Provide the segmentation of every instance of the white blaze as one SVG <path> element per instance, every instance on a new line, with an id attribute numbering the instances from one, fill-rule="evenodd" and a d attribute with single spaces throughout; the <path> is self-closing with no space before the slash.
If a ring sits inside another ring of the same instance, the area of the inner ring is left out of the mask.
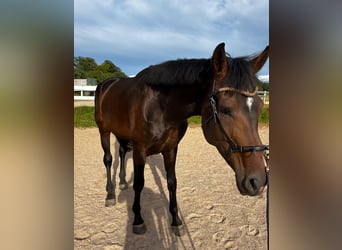
<path id="1" fill-rule="evenodd" d="M 253 102 L 255 100 L 251 97 L 247 97 L 247 99 L 246 103 L 249 109 L 249 111 L 251 111 Z"/>

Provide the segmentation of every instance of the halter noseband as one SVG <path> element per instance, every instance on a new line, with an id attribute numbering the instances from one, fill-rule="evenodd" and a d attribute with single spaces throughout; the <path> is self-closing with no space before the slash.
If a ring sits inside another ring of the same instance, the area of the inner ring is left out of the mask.
<path id="1" fill-rule="evenodd" d="M 209 101 L 213 111 L 213 116 L 215 123 L 217 123 L 223 135 L 225 140 L 229 143 L 230 147 L 229 152 L 228 150 L 228 155 L 229 157 L 232 153 L 241 152 L 249 152 L 262 151 L 269 150 L 269 145 L 249 146 L 240 146 L 228 135 L 227 134 L 219 118 L 215 99 L 214 98 L 218 93 L 228 91 L 232 91 L 248 97 L 252 97 L 256 95 L 258 90 L 258 87 L 252 92 L 245 91 L 230 87 L 224 87 L 217 89 L 215 89 L 215 80 L 214 80 L 212 93 L 209 99 Z"/>

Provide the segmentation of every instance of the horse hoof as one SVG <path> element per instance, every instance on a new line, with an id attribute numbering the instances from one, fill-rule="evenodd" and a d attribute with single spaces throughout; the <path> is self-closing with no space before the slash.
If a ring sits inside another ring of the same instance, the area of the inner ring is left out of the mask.
<path id="1" fill-rule="evenodd" d="M 133 225 L 133 233 L 138 234 L 144 234 L 147 230 L 146 225 L 143 223 L 138 225 Z"/>
<path id="2" fill-rule="evenodd" d="M 124 184 L 119 184 L 119 188 L 120 190 L 124 190 L 128 188 L 128 184 L 126 183 L 122 183 Z"/>
<path id="3" fill-rule="evenodd" d="M 175 235 L 179 237 L 185 235 L 185 227 L 184 225 L 181 225 L 177 226 L 171 226 L 172 231 Z"/>
<path id="4" fill-rule="evenodd" d="M 114 206 L 116 203 L 115 199 L 106 199 L 105 204 L 106 207 Z"/>

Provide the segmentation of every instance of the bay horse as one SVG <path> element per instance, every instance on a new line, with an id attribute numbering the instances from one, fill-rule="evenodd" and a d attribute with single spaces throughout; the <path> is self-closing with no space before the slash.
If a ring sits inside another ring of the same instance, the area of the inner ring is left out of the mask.
<path id="1" fill-rule="evenodd" d="M 265 162 L 264 151 L 269 147 L 262 144 L 258 132 L 258 117 L 264 104 L 257 94 L 259 82 L 256 75 L 268 59 L 269 45 L 258 55 L 233 58 L 226 53 L 224 43 L 220 43 L 214 50 L 212 57 L 208 59 L 180 59 L 166 62 L 145 68 L 134 77 L 130 78 L 111 78 L 98 85 L 95 94 L 95 119 L 100 132 L 101 143 L 104 153 L 103 161 L 106 168 L 107 178 L 106 190 L 107 194 L 105 205 L 110 206 L 115 205 L 115 195 L 111 175 L 112 156 L 110 150 L 110 133 L 114 134 L 119 144 L 120 170 L 119 174 L 120 180 L 119 186 L 121 190 L 128 188 L 125 178 L 125 155 L 128 150 L 133 150 L 134 180 L 133 187 L 135 194 L 132 210 L 134 214 L 133 233 L 142 234 L 146 232 L 146 227 L 141 215 L 140 198 L 144 185 L 144 169 L 146 157 L 160 152 L 163 156 L 169 194 L 169 210 L 172 217 L 171 225 L 174 232 L 181 228 L 182 222 L 178 215 L 178 211 L 176 195 L 177 184 L 175 167 L 178 145 L 187 130 L 187 118 L 196 115 L 202 115 L 202 128 L 206 141 L 215 146 L 230 167 L 234 170 L 238 189 L 242 195 L 254 196 L 260 194 L 266 185 Z"/>

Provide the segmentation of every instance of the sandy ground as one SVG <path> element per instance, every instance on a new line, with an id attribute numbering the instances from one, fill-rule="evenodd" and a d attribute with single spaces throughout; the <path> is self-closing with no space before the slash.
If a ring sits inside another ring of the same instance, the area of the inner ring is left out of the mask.
<path id="1" fill-rule="evenodd" d="M 83 106 L 94 106 L 94 100 L 85 100 L 87 101 L 79 100 L 74 100 L 74 107 Z"/>
<path id="2" fill-rule="evenodd" d="M 132 175 L 132 153 L 127 153 L 127 180 L 129 184 L 129 189 L 121 191 L 115 183 L 117 204 L 112 207 L 105 207 L 105 198 L 106 172 L 102 160 L 103 156 L 98 129 L 74 129 L 74 249 L 230 249 L 266 249 L 265 195 L 254 197 L 241 196 L 237 190 L 233 171 L 225 162 L 216 149 L 205 141 L 200 127 L 189 128 L 185 136 L 179 145 L 176 169 L 178 183 L 177 197 L 180 215 L 185 225 L 185 234 L 179 238 L 172 233 L 170 226 L 170 216 L 168 210 L 168 192 L 161 154 L 148 157 L 145 169 L 145 185 L 141 199 L 142 213 L 147 229 L 146 235 L 136 235 L 132 233 L 133 212 L 131 210 L 133 200 Z M 112 148 L 114 172 L 114 179 L 118 184 L 118 145 L 112 136 Z M 268 144 L 268 127 L 262 127 L 259 132 L 263 142 Z"/>

